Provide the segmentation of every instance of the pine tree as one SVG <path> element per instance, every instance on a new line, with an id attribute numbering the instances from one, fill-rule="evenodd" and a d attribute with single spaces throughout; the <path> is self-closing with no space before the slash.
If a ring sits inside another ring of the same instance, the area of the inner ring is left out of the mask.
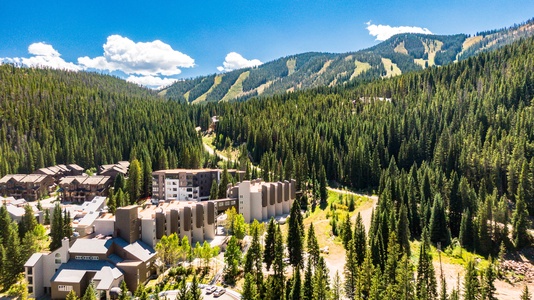
<path id="1" fill-rule="evenodd" d="M 34 215 L 33 209 L 28 204 L 24 206 L 24 210 L 25 212 L 19 224 L 19 236 L 21 239 L 25 236 L 27 232 L 32 232 L 37 225 L 37 221 Z"/>
<path id="2" fill-rule="evenodd" d="M 312 261 L 312 262 L 315 266 L 318 263 L 320 255 L 320 249 L 315 233 L 313 223 L 311 223 L 308 229 L 307 240 L 307 252 Z"/>
<path id="3" fill-rule="evenodd" d="M 245 262 L 244 273 L 251 273 L 255 276 L 257 285 L 259 284 L 263 275 L 262 271 L 263 269 L 262 259 L 263 255 L 260 242 L 260 238 L 262 226 L 256 219 L 250 226 L 250 234 L 252 237 L 252 241 L 248 251 L 245 257 Z"/>
<path id="4" fill-rule="evenodd" d="M 464 300 L 477 300 L 479 295 L 479 288 L 478 273 L 475 266 L 475 262 L 471 259 L 466 266 L 466 273 L 464 277 Z"/>
<path id="5" fill-rule="evenodd" d="M 8 287 L 12 285 L 16 282 L 19 273 L 23 271 L 23 266 L 24 262 L 21 260 L 20 245 L 20 240 L 18 236 L 18 227 L 17 223 L 13 222 L 6 229 L 2 229 L 2 231 L 7 231 L 7 239 L 5 240 L 5 244 L 3 261 L 2 265 L 3 265 L 2 275 L 3 279 L 3 286 Z"/>
<path id="6" fill-rule="evenodd" d="M 273 218 L 271 218 L 268 224 L 267 230 L 267 234 L 265 240 L 265 244 L 264 251 L 263 260 L 266 265 L 267 270 L 270 270 L 275 255 L 274 250 L 275 242 L 276 226 Z"/>
<path id="7" fill-rule="evenodd" d="M 128 192 L 130 200 L 130 204 L 135 204 L 141 198 L 143 185 L 143 174 L 141 168 L 140 162 L 136 159 L 131 161 L 129 168 L 127 184 L 128 188 Z"/>
<path id="8" fill-rule="evenodd" d="M 61 242 L 64 236 L 63 216 L 62 215 L 61 210 L 61 206 L 57 202 L 54 208 L 51 229 L 51 237 L 52 239 L 50 245 L 50 250 L 52 251 L 61 247 L 62 242 Z"/>
<path id="9" fill-rule="evenodd" d="M 461 246 L 465 248 L 470 251 L 473 250 L 474 246 L 473 241 L 474 243 L 474 231 L 473 222 L 470 213 L 469 209 L 467 208 L 462 215 L 459 235 L 460 241 Z"/>
<path id="10" fill-rule="evenodd" d="M 366 236 L 366 230 L 360 213 L 356 216 L 355 226 L 353 234 L 353 238 L 355 251 L 356 262 L 358 266 L 362 265 L 365 257 L 367 247 L 366 244 L 367 237 Z"/>
<path id="11" fill-rule="evenodd" d="M 228 171 L 228 170 L 225 164 L 223 171 L 221 175 L 220 181 L 218 189 L 218 199 L 228 198 L 227 197 L 227 191 L 228 185 L 230 182 Z"/>
<path id="12" fill-rule="evenodd" d="M 402 204 L 400 209 L 398 221 L 396 226 L 398 233 L 398 241 L 400 246 L 400 250 L 405 253 L 409 256 L 411 255 L 410 244 L 409 242 L 410 238 L 410 232 L 408 219 L 406 205 Z"/>
<path id="13" fill-rule="evenodd" d="M 345 296 L 349 299 L 355 299 L 357 298 L 355 294 L 359 274 L 358 273 L 358 267 L 355 255 L 355 251 L 354 240 L 350 240 L 348 244 L 347 249 L 345 256 L 344 275 L 345 280 L 344 285 Z"/>
<path id="14" fill-rule="evenodd" d="M 218 186 L 216 180 L 214 180 L 213 179 L 212 184 L 210 191 L 210 198 L 208 199 L 213 200 L 218 199 Z"/>
<path id="15" fill-rule="evenodd" d="M 242 260 L 242 255 L 241 250 L 238 244 L 238 242 L 235 236 L 231 236 L 224 254 L 225 261 L 226 265 L 225 268 L 227 276 L 226 279 L 229 282 L 234 282 L 235 279 L 239 272 L 239 266 Z"/>
<path id="16" fill-rule="evenodd" d="M 529 236 L 527 232 L 527 229 L 529 225 L 528 214 L 525 203 L 520 195 L 517 197 L 516 208 L 512 217 L 512 237 L 514 244 L 516 248 L 521 248 L 529 244 Z"/>
<path id="17" fill-rule="evenodd" d="M 142 197 L 145 198 L 149 197 L 152 193 L 152 163 L 150 159 L 150 156 L 146 156 L 143 161 L 143 173 L 142 180 L 143 178 L 142 191 Z"/>
<path id="18" fill-rule="evenodd" d="M 437 298 L 437 287 L 434 269 L 432 263 L 432 257 L 430 253 L 430 240 L 428 232 L 425 228 L 423 232 L 422 242 L 420 247 L 419 256 L 419 262 L 417 267 L 417 271 L 416 290 L 417 298 L 421 300 L 432 299 Z"/>
<path id="19" fill-rule="evenodd" d="M 309 258 L 307 263 L 306 270 L 304 277 L 303 292 L 303 299 L 306 300 L 312 300 L 313 298 L 314 293 L 313 276 L 312 266 L 310 258 Z"/>
<path id="20" fill-rule="evenodd" d="M 245 279 L 241 296 L 241 300 L 260 300 L 256 285 L 255 280 L 253 275 L 249 273 L 248 273 L 246 274 L 245 275 Z"/>
<path id="21" fill-rule="evenodd" d="M 313 278 L 313 300 L 327 300 L 329 297 L 328 271 L 324 262 L 323 258 L 321 256 L 318 266 L 315 271 Z"/>
<path id="22" fill-rule="evenodd" d="M 341 279 L 337 270 L 336 272 L 333 279 L 331 291 L 331 299 L 334 300 L 340 300 L 342 296 L 342 291 L 343 289 Z"/>
<path id="23" fill-rule="evenodd" d="M 291 289 L 288 300 L 298 300 L 302 299 L 302 287 L 300 271 L 300 267 L 296 266 L 293 276 Z"/>
<path id="24" fill-rule="evenodd" d="M 327 191 L 327 182 L 326 174 L 324 166 L 321 166 L 320 174 L 319 179 L 319 186 L 320 202 L 322 206 L 325 205 L 326 205 L 328 196 Z"/>
<path id="25" fill-rule="evenodd" d="M 348 243 L 353 237 L 352 228 L 352 224 L 350 220 L 350 216 L 351 215 L 347 214 L 343 223 L 342 230 L 342 242 L 345 249 L 347 249 L 348 245 Z"/>
<path id="26" fill-rule="evenodd" d="M 92 282 L 87 288 L 82 298 L 82 300 L 96 300 L 97 298 L 96 291 L 94 286 Z M 119 297 L 119 299 L 127 299 L 125 298 Z M 122 292 L 121 295 L 123 294 Z M 121 286 L 122 288 L 122 285 Z"/>
<path id="27" fill-rule="evenodd" d="M 450 244 L 450 233 L 448 228 L 442 199 L 440 194 L 436 194 L 434 198 L 434 203 L 432 207 L 432 213 L 430 219 L 429 227 L 430 239 L 432 243 L 436 244 L 441 243 L 442 250 Z"/>
<path id="28" fill-rule="evenodd" d="M 525 285 L 520 299 L 523 300 L 531 300 L 531 294 L 529 292 L 528 287 L 529 286 Z"/>
<path id="29" fill-rule="evenodd" d="M 493 263 L 490 256 L 490 263 L 481 275 L 481 287 L 480 292 L 481 300 L 498 300 L 495 296 L 496 289 L 494 283 L 496 276 Z"/>
<path id="30" fill-rule="evenodd" d="M 189 287 L 189 300 L 199 300 L 203 299 L 201 290 L 200 289 L 197 276 L 194 273 L 192 281 Z"/>
<path id="31" fill-rule="evenodd" d="M 66 300 L 77 300 L 79 299 L 75 291 L 73 290 L 71 290 L 67 295 Z"/>
<path id="32" fill-rule="evenodd" d="M 304 230 L 302 214 L 301 214 L 299 201 L 294 201 L 292 205 L 288 222 L 287 250 L 288 250 L 290 264 L 294 266 L 294 267 L 303 265 L 303 244 Z"/>

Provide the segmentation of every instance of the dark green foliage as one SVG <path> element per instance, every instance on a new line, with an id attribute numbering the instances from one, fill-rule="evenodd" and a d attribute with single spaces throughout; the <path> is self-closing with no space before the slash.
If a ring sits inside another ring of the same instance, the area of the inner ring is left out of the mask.
<path id="1" fill-rule="evenodd" d="M 219 184 L 218 191 L 218 199 L 222 199 L 227 197 L 227 191 L 228 185 L 230 182 L 230 180 L 226 164 L 225 164 L 221 177 Z"/>
<path id="2" fill-rule="evenodd" d="M 430 238 L 431 242 L 436 245 L 439 243 L 442 248 L 443 249 L 450 244 L 450 233 L 448 228 L 447 223 L 445 212 L 442 199 L 440 195 L 436 194 L 434 198 L 434 203 L 432 207 L 432 212 L 429 225 L 429 230 Z"/>
<path id="3" fill-rule="evenodd" d="M 437 298 L 437 286 L 435 274 L 434 269 L 432 263 L 432 257 L 430 253 L 430 239 L 428 233 L 425 228 L 424 232 L 423 230 L 422 242 L 420 246 L 419 256 L 419 260 L 417 268 L 416 291 L 417 299 L 425 300 L 426 299 L 430 300 Z"/>
<path id="4" fill-rule="evenodd" d="M 241 300 L 259 300 L 259 295 L 255 281 L 254 276 L 251 274 L 245 274 L 245 279 L 241 296 Z"/>
<path id="5" fill-rule="evenodd" d="M 527 229 L 529 225 L 528 214 L 525 204 L 521 197 L 519 197 L 512 217 L 512 239 L 514 244 L 516 248 L 521 248 L 529 244 L 529 236 L 527 232 Z"/>
<path id="6" fill-rule="evenodd" d="M 141 165 L 138 159 L 133 159 L 130 163 L 128 174 L 127 187 L 129 195 L 130 200 L 130 204 L 135 204 L 141 197 L 143 190 L 143 175 Z"/>
<path id="7" fill-rule="evenodd" d="M 469 209 L 468 209 L 462 214 L 461 223 L 459 237 L 462 248 L 463 247 L 470 251 L 474 250 L 474 239 L 475 237 L 474 232 L 473 221 L 470 214 Z"/>
<path id="8" fill-rule="evenodd" d="M 306 250 L 309 256 L 309 259 L 312 264 L 315 265 L 318 263 L 320 255 L 320 250 L 317 239 L 316 237 L 314 228 L 313 223 L 311 223 L 308 230 L 307 237 L 307 245 Z"/>
<path id="9" fill-rule="evenodd" d="M 235 236 L 231 236 L 226 249 L 224 256 L 226 265 L 225 264 L 226 280 L 227 282 L 232 283 L 235 279 L 239 272 L 239 267 L 242 261 L 242 254 L 237 240 Z"/>
<path id="10" fill-rule="evenodd" d="M 291 289 L 288 300 L 298 300 L 302 299 L 302 285 L 300 271 L 300 267 L 296 267 L 296 268 L 293 275 Z"/>
<path id="11" fill-rule="evenodd" d="M 496 290 L 494 282 L 495 282 L 496 278 L 495 268 L 490 257 L 490 263 L 481 274 L 481 278 L 480 299 L 483 300 L 498 300 L 495 296 Z"/>
<path id="12" fill-rule="evenodd" d="M 288 223 L 287 249 L 288 251 L 290 264 L 294 266 L 303 266 L 304 234 L 303 218 L 301 213 L 299 201 L 294 201 L 291 208 Z"/>
<path id="13" fill-rule="evenodd" d="M 464 283 L 463 287 L 464 293 L 464 300 L 477 300 L 479 297 L 479 293 L 480 283 L 478 279 L 478 272 L 476 269 L 475 262 L 471 259 L 466 266 L 466 273 L 464 277 Z"/>
<path id="14" fill-rule="evenodd" d="M 361 266 L 364 260 L 367 250 L 367 243 L 366 230 L 360 213 L 359 212 L 356 218 L 354 230 L 353 235 L 353 241 L 355 250 L 355 257 L 357 265 Z"/>
<path id="15" fill-rule="evenodd" d="M 266 264 L 267 270 L 270 270 L 272 264 L 275 256 L 275 245 L 276 229 L 276 225 L 274 219 L 275 218 L 271 218 L 268 224 L 266 238 L 265 237 L 265 242 L 263 258 L 263 262 Z"/>
<path id="16" fill-rule="evenodd" d="M 181 153 L 187 148 L 199 157 L 202 150 L 201 143 L 185 109 L 178 103 L 159 99 L 155 93 L 114 77 L 82 72 L 70 72 L 48 69 L 26 68 L 14 68 L 10 65 L 1 65 L 0 70 L 0 91 L 5 96 L 0 105 L 0 111 L 5 112 L 0 120 L 0 176 L 10 173 L 32 173 L 41 163 L 34 163 L 31 159 L 43 157 L 45 167 L 61 163 L 76 163 L 86 168 L 130 159 L 130 152 L 146 149 L 150 157 L 157 157 L 155 149 L 163 147 L 177 163 L 177 153 Z"/>

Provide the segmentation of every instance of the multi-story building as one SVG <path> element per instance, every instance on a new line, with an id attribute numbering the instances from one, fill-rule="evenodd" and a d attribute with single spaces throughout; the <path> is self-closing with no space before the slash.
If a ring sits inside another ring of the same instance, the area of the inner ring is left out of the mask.
<path id="1" fill-rule="evenodd" d="M 112 182 L 110 176 L 101 176 L 98 175 L 94 176 L 67 176 L 62 178 L 59 183 L 61 190 L 62 201 L 82 203 L 80 202 L 90 201 L 97 196 L 107 196 L 108 192 L 108 188 Z"/>
<path id="2" fill-rule="evenodd" d="M 209 199 L 211 186 L 214 179 L 218 184 L 221 174 L 221 169 L 173 169 L 171 170 L 162 170 L 153 172 L 152 198 L 156 200 L 162 200 L 169 201 L 173 200 L 182 201 L 200 201 Z"/>
<path id="3" fill-rule="evenodd" d="M 116 164 L 102 165 L 99 168 L 99 173 L 97 174 L 104 176 L 108 176 L 112 178 L 112 180 L 116 180 L 115 179 L 118 174 L 122 174 L 123 176 L 127 176 L 127 175 L 129 168 L 130 163 L 127 161 L 120 161 Z"/>
<path id="4" fill-rule="evenodd" d="M 210 196 L 210 192 L 213 181 L 218 184 L 221 178 L 222 170 L 218 169 L 171 169 L 169 170 L 161 170 L 153 172 L 152 197 L 155 200 L 176 201 L 201 201 L 208 200 Z M 237 180 L 241 180 L 245 172 L 229 168 L 228 172 L 229 176 L 237 177 Z"/>
<path id="5" fill-rule="evenodd" d="M 49 193 L 54 189 L 54 180 L 50 175 L 30 174 L 16 174 L 12 175 L 6 175 L 0 179 L 0 194 L 3 196 L 10 196 L 18 199 L 22 198 L 28 201 L 34 201 L 49 195 Z"/>
<path id="6" fill-rule="evenodd" d="M 259 179 L 250 181 L 245 181 L 238 183 L 234 186 L 229 187 L 228 192 L 228 199 L 216 200 L 218 207 L 228 208 L 229 204 L 232 206 L 232 200 L 235 200 L 237 212 L 244 216 L 245 222 L 249 223 L 255 220 L 261 221 L 270 219 L 270 218 L 284 215 L 289 213 L 294 200 L 296 199 L 296 180 L 280 182 L 264 182 Z"/>
<path id="7" fill-rule="evenodd" d="M 84 170 L 82 167 L 76 164 L 70 164 L 66 165 L 60 164 L 59 165 L 48 167 L 38 169 L 33 172 L 33 174 L 49 175 L 53 177 L 56 183 L 58 183 L 60 179 L 64 176 L 75 176 L 82 175 Z"/>

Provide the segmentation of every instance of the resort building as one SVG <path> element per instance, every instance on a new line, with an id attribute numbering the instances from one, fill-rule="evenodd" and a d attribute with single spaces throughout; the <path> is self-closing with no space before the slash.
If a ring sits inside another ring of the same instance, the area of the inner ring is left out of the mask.
<path id="1" fill-rule="evenodd" d="M 95 176 L 67 176 L 62 178 L 59 183 L 61 193 L 62 201 L 67 202 L 72 202 L 81 203 L 86 201 L 90 201 L 97 196 L 107 196 L 108 192 L 108 188 L 112 182 L 111 177 L 107 176 L 101 176 L 97 175 Z"/>
<path id="2" fill-rule="evenodd" d="M 28 201 L 34 201 L 48 196 L 53 190 L 55 186 L 54 182 L 54 178 L 48 175 L 32 174 L 15 174 L 13 175 L 6 175 L 0 179 L 0 195 L 3 196 L 13 197 L 17 199 L 23 198 Z"/>

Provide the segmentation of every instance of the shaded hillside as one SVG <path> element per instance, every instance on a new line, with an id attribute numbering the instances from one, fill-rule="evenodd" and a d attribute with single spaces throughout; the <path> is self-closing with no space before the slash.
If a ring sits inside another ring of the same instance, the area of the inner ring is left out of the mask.
<path id="1" fill-rule="evenodd" d="M 494 50 L 524 37 L 532 36 L 534 29 L 534 21 L 530 21 L 508 28 L 480 33 L 473 37 L 461 34 L 447 36 L 415 34 L 399 34 L 373 47 L 360 51 L 340 54 L 311 52 L 284 57 L 253 68 L 242 69 L 216 75 L 205 76 L 178 82 L 160 92 L 160 95 L 174 100 L 195 103 L 243 100 L 256 96 L 272 95 L 315 87 L 343 85 L 351 81 L 363 81 L 394 76 L 411 71 L 419 70 L 436 65 L 441 66 L 472 56 L 483 51 Z"/>
<path id="2" fill-rule="evenodd" d="M 38 168 L 63 163 L 77 163 L 86 168 L 95 167 L 100 164 L 128 160 L 133 156 L 152 160 L 154 168 L 168 165 L 172 167 L 181 166 L 199 167 L 201 153 L 201 143 L 182 105 L 174 101 L 167 101 L 160 98 L 153 92 L 115 77 L 83 72 L 71 72 L 45 69 L 19 68 L 8 65 L 0 65 L 0 177 L 8 173 L 31 172 Z"/>

